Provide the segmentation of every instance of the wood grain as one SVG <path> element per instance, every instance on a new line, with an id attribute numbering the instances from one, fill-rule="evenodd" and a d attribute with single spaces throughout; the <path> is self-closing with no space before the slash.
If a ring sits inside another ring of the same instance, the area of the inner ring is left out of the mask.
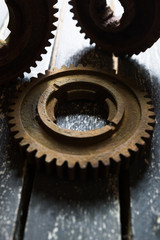
<path id="1" fill-rule="evenodd" d="M 47 240 L 56 239 L 80 239 L 87 239 L 85 240 L 94 239 L 100 240 L 107 239 L 121 239 L 120 210 L 119 201 L 118 180 L 118 176 L 110 176 L 106 181 L 88 182 L 76 182 L 60 181 L 50 177 L 44 176 L 43 174 L 37 173 L 35 179 L 29 209 L 24 239 L 49 239 Z M 79 29 L 75 27 L 75 21 L 72 20 L 72 15 L 69 11 L 70 7 L 66 5 L 62 6 L 61 19 L 63 13 L 63 24 L 61 21 L 57 34 L 59 34 L 54 50 L 51 67 L 53 70 L 55 66 L 59 68 L 63 65 L 70 66 L 70 64 L 79 65 L 77 64 L 91 65 L 95 67 L 104 67 L 109 71 L 113 71 L 113 60 L 101 51 L 95 50 L 94 46 L 89 46 L 89 41 L 84 39 L 82 35 L 79 33 Z"/>

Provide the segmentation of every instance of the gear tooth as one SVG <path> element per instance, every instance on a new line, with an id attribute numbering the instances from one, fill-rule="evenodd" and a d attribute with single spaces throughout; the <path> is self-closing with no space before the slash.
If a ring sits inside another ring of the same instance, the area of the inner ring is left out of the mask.
<path id="1" fill-rule="evenodd" d="M 69 162 L 71 161 L 67 162 L 68 169 L 69 168 L 74 168 L 75 166 L 75 162 Z"/>
<path id="2" fill-rule="evenodd" d="M 84 68 L 83 64 L 78 64 L 78 66 L 76 67 L 80 68 Z"/>
<path id="3" fill-rule="evenodd" d="M 74 64 L 70 64 L 69 69 L 71 68 L 74 69 L 76 68 Z"/>
<path id="4" fill-rule="evenodd" d="M 70 10 L 71 13 L 74 13 L 74 11 L 72 7 Z"/>
<path id="5" fill-rule="evenodd" d="M 120 162 L 121 158 L 119 153 L 117 151 L 117 153 L 113 155 L 115 156 L 110 159 L 110 163 L 113 162 L 117 163 Z M 127 155 L 128 151 L 129 150 L 125 150 L 125 153 L 123 151 L 124 156 L 125 154 L 126 153 Z"/>
<path id="6" fill-rule="evenodd" d="M 72 5 L 72 0 L 69 0 L 68 4 L 69 2 L 69 5 Z"/>
<path id="7" fill-rule="evenodd" d="M 53 8 L 53 14 L 55 14 L 59 12 L 59 9 L 55 8 Z"/>
<path id="8" fill-rule="evenodd" d="M 131 155 L 129 149 L 125 149 L 125 152 L 124 150 L 123 154 L 126 158 L 130 158 Z"/>
<path id="9" fill-rule="evenodd" d="M 51 70 L 53 73 L 54 74 L 60 71 L 59 70 L 57 67 L 53 67 L 55 68 L 51 68 L 53 69 Z"/>
<path id="10" fill-rule="evenodd" d="M 35 82 L 33 81 L 37 78 L 31 77 L 30 80 L 30 82 Z"/>
<path id="11" fill-rule="evenodd" d="M 50 47 L 51 46 L 51 42 L 49 40 L 46 44 L 46 47 Z"/>
<path id="12" fill-rule="evenodd" d="M 145 145 L 145 142 L 142 137 L 138 140 L 138 144 L 143 145 Z"/>
<path id="13" fill-rule="evenodd" d="M 149 116 L 148 123 L 148 125 L 153 126 L 155 125 L 155 118 L 154 117 L 156 116 Z M 153 117 L 153 118 L 152 119 L 152 117 Z"/>
<path id="14" fill-rule="evenodd" d="M 143 139 L 146 138 L 150 138 L 150 134 L 146 131 L 145 132 L 143 135 Z"/>
<path id="15" fill-rule="evenodd" d="M 94 42 L 93 43 L 92 39 L 90 39 L 90 44 L 91 46 Z M 85 39 L 88 39 L 87 35 L 86 37 L 85 35 Z"/>
<path id="16" fill-rule="evenodd" d="M 87 164 L 89 163 L 82 161 L 84 162 L 78 162 L 80 168 L 82 169 L 86 169 L 87 168 Z"/>
<path id="17" fill-rule="evenodd" d="M 65 162 L 65 160 L 61 159 L 57 159 L 56 164 L 57 166 L 62 167 L 62 166 Z"/>
<path id="18" fill-rule="evenodd" d="M 156 116 L 154 112 L 153 111 L 149 111 L 149 113 L 148 114 L 150 119 L 152 119 L 152 122 L 155 122 L 155 118 Z M 149 119 L 149 121 L 150 121 L 150 120 Z"/>
<path id="19" fill-rule="evenodd" d="M 79 23 L 77 21 L 76 26 L 76 27 L 80 27 Z"/>
<path id="20" fill-rule="evenodd" d="M 59 21 L 58 20 L 57 16 L 55 15 L 53 15 L 54 21 L 55 22 Z M 54 25 L 53 24 L 53 26 L 54 26 Z M 55 27 L 56 27 L 56 26 L 55 25 Z"/>
<path id="21" fill-rule="evenodd" d="M 30 153 L 34 152 L 35 150 L 34 146 L 30 145 L 29 145 L 27 149 L 27 152 Z"/>
<path id="22" fill-rule="evenodd" d="M 131 151 L 138 152 L 139 149 L 138 148 L 136 144 L 131 148 L 133 149 L 130 149 Z"/>
<path id="23" fill-rule="evenodd" d="M 67 70 L 68 70 L 67 66 L 65 65 L 64 64 L 61 68 L 61 70 L 64 70 L 62 71 Z"/>
<path id="24" fill-rule="evenodd" d="M 86 34 L 84 37 L 84 39 L 86 39 L 87 41 L 88 38 Z M 90 39 L 90 43 L 92 44 L 91 41 Z"/>
<path id="25" fill-rule="evenodd" d="M 15 140 L 22 139 L 21 133 L 19 132 L 15 134 L 14 137 Z"/>
<path id="26" fill-rule="evenodd" d="M 147 129 L 146 131 L 151 132 L 149 133 L 153 132 L 154 128 L 153 126 L 149 125 L 148 124 Z"/>
<path id="27" fill-rule="evenodd" d="M 148 109 L 149 111 L 153 111 L 154 113 L 154 106 L 150 104 L 150 106 L 148 103 Z"/>
<path id="28" fill-rule="evenodd" d="M 7 116 L 8 115 L 7 117 L 11 119 L 8 120 L 8 124 L 11 126 L 15 125 L 16 123 L 16 122 L 12 115 L 10 113 L 10 116 L 8 112 Z"/>
<path id="29" fill-rule="evenodd" d="M 19 143 L 21 147 L 24 147 L 29 145 L 28 141 L 26 139 L 22 139 L 20 143 Z"/>
<path id="30" fill-rule="evenodd" d="M 38 75 L 38 79 L 42 79 L 46 76 L 44 74 L 40 73 Z M 35 79 L 35 78 L 34 77 L 34 79 Z M 36 80 L 37 80 L 37 79 L 36 78 Z"/>
<path id="31" fill-rule="evenodd" d="M 94 168 L 98 168 L 99 165 L 99 161 L 95 161 L 97 162 L 90 162 L 91 167 Z"/>
<path id="32" fill-rule="evenodd" d="M 14 133 L 14 132 L 18 132 L 17 126 L 16 125 L 12 127 L 11 126 L 10 131 Z"/>
<path id="33" fill-rule="evenodd" d="M 36 155 L 35 153 L 35 158 L 39 159 L 43 157 L 44 155 L 45 154 L 41 151 L 37 150 Z"/>
<path id="34" fill-rule="evenodd" d="M 53 72 L 49 70 L 46 70 L 45 73 L 46 76 L 49 76 L 53 74 Z"/>
<path id="35" fill-rule="evenodd" d="M 53 162 L 51 161 L 56 161 L 55 158 L 53 158 L 52 154 L 50 154 L 48 153 L 45 158 L 45 162 L 48 163 Z"/>

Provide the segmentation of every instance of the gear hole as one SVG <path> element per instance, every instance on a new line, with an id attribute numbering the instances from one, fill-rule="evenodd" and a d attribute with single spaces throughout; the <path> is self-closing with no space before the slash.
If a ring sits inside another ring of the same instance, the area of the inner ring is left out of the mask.
<path id="1" fill-rule="evenodd" d="M 124 12 L 124 9 L 119 0 L 106 0 L 106 5 L 107 5 L 111 8 L 114 13 L 114 16 L 120 20 L 121 19 Z"/>
<path id="2" fill-rule="evenodd" d="M 6 2 L 5 4 L 5 0 L 1 0 L 0 3 L 0 48 L 4 46 L 5 44 L 6 46 L 6 41 L 9 36 L 11 32 L 8 27 L 9 21 L 9 12 Z"/>
<path id="3" fill-rule="evenodd" d="M 108 124 L 107 123 L 108 113 L 104 105 L 95 101 L 83 100 L 76 100 L 72 101 L 68 101 L 64 102 L 57 107 L 57 110 L 55 114 L 56 120 L 56 124 L 60 127 L 64 129 L 67 129 L 79 131 L 88 131 L 101 128 Z"/>

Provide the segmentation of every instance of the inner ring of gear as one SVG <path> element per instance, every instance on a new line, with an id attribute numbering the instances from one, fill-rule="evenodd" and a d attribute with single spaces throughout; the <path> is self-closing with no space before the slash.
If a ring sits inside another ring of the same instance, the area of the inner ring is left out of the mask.
<path id="1" fill-rule="evenodd" d="M 22 0 L 14 0 L 12 1 L 6 1 L 7 6 L 9 11 L 9 23 L 8 27 L 11 32 L 4 44 L 0 48 L 0 82 L 3 83 L 7 82 L 8 80 L 12 80 L 18 77 L 22 77 L 24 72 L 30 72 L 30 67 L 36 67 L 36 61 L 42 60 L 41 54 L 47 53 L 45 47 L 49 46 L 52 44 L 48 41 L 55 36 L 51 33 L 57 28 L 52 24 L 58 20 L 54 15 L 58 10 L 53 6 L 57 3 L 57 0 L 34 0 L 30 1 Z"/>
<path id="2" fill-rule="evenodd" d="M 135 88 L 130 87 L 126 80 L 102 71 L 95 70 L 91 68 L 85 68 L 80 67 L 71 69 L 55 70 L 47 75 L 39 77 L 39 79 L 35 80 L 20 92 L 14 106 L 10 106 L 12 111 L 9 115 L 11 119 L 9 122 L 12 126 L 10 130 L 15 134 L 14 138 L 19 141 L 20 147 L 25 148 L 31 163 L 34 157 L 38 163 L 43 163 L 47 168 L 52 169 L 54 165 L 59 175 L 62 176 L 66 168 L 71 178 L 75 177 L 77 169 L 87 171 L 88 166 L 91 166 L 92 170 L 98 172 L 101 176 L 101 166 L 105 173 L 110 169 L 114 168 L 118 171 L 120 164 L 127 166 L 132 162 L 133 158 L 137 158 L 141 146 L 145 147 L 152 134 L 155 121 L 154 118 L 155 116 L 152 105 L 150 104 L 151 100 L 147 97 L 146 93 L 140 91 Z M 101 128 L 86 132 L 76 131 L 61 128 L 56 125 L 55 112 L 61 102 L 74 100 L 75 99 L 87 99 L 99 101 L 106 106 L 108 112 L 107 125 Z"/>
<path id="3" fill-rule="evenodd" d="M 66 138 L 66 140 L 71 139 L 77 142 L 81 142 L 85 140 L 89 141 L 89 140 L 93 141 L 102 140 L 113 133 L 116 129 L 120 123 L 124 115 L 124 103 L 119 93 L 115 89 L 105 82 L 99 83 L 99 81 L 93 80 L 81 80 L 73 79 L 68 82 L 68 80 L 62 83 L 56 82 L 56 89 L 53 84 L 53 87 L 49 86 L 42 94 L 39 99 L 37 108 L 38 112 L 38 116 L 40 120 L 40 122 L 49 132 L 54 134 L 60 137 Z M 108 124 L 101 129 L 97 129 L 90 131 L 84 131 L 80 132 L 67 129 L 63 129 L 57 126 L 56 121 L 56 110 L 62 102 L 71 101 L 75 100 L 81 100 L 100 101 L 100 103 L 104 105 L 104 108 L 108 110 L 108 116 L 107 120 Z"/>

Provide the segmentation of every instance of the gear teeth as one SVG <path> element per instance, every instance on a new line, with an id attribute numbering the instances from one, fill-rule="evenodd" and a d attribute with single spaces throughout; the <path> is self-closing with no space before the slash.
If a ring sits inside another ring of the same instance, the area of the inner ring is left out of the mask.
<path id="1" fill-rule="evenodd" d="M 75 25 L 81 28 L 80 33 L 84 33 L 85 35 L 85 39 L 90 39 L 90 44 L 93 44 L 95 42 L 96 45 L 99 45 L 99 48 L 105 51 L 110 55 L 113 52 L 115 56 L 123 56 L 128 55 L 126 56 L 130 57 L 134 54 L 138 55 L 140 52 L 144 52 L 147 48 L 149 48 L 159 39 L 160 35 L 160 31 L 157 30 L 160 28 L 158 18 L 159 20 L 159 12 L 155 10 L 154 9 L 150 16 L 150 14 L 148 14 L 148 7 L 150 12 L 151 11 L 151 7 L 150 9 L 148 4 L 146 7 L 146 11 L 144 12 L 144 16 L 148 16 L 147 20 L 153 23 L 149 26 L 148 24 L 148 31 L 145 37 L 146 38 L 141 38 L 141 35 L 138 35 L 137 40 L 135 45 L 133 40 L 130 44 L 124 44 L 125 40 L 125 36 L 129 34 L 131 37 L 132 33 L 132 32 L 129 26 L 134 25 L 134 21 L 130 23 L 130 25 L 121 29 L 117 32 L 121 35 L 118 38 L 116 34 L 117 42 L 118 43 L 122 37 L 124 37 L 123 44 L 128 47 L 121 48 L 122 44 L 118 46 L 114 44 L 111 48 L 111 43 L 107 40 L 112 37 L 110 35 L 115 35 L 111 32 L 109 32 L 109 38 L 107 39 L 107 32 L 100 29 L 99 30 L 95 23 L 95 33 L 93 29 L 94 25 L 94 21 L 90 15 L 89 5 L 89 1 L 81 0 L 82 1 L 72 0 L 68 2 L 71 6 L 71 7 L 70 11 L 73 15 L 72 19 L 77 21 L 79 22 Z M 135 11 L 135 17 L 136 21 L 141 21 L 138 19 L 138 13 L 137 15 Z M 141 9 L 141 5 L 137 5 L 137 9 Z M 160 7 L 159 3 L 155 3 L 157 4 L 156 9 Z M 111 38 L 115 41 L 116 40 L 114 36 Z M 154 22 L 151 16 L 154 15 Z M 143 25 L 147 22 L 143 21 Z M 91 27 L 92 30 L 90 30 L 90 25 Z M 135 28 L 138 26 L 134 26 Z M 151 30 L 150 26 L 152 26 Z M 99 31 L 99 36 L 98 34 Z"/>
<path id="2" fill-rule="evenodd" d="M 40 8 L 44 9 L 43 12 L 44 16 L 46 14 L 45 12 L 47 9 L 48 13 L 46 19 L 48 22 L 47 28 L 45 28 L 44 37 L 45 38 L 41 40 L 43 41 L 41 44 L 37 45 L 37 52 L 35 51 L 36 52 L 30 56 L 34 55 L 33 56 L 33 57 L 28 59 L 26 57 L 25 55 L 28 54 L 24 51 L 20 52 L 20 55 L 14 59 L 14 63 L 20 61 L 18 60 L 23 58 L 24 60 L 24 67 L 20 65 L 22 65 L 17 63 L 17 65 L 22 67 L 20 68 L 13 67 L 12 61 L 9 62 L 7 66 L 11 65 L 10 75 L 1 76 L 1 79 L 5 79 L 1 81 L 5 86 L 9 82 L 15 81 L 19 77 L 24 78 L 25 73 L 30 73 L 31 71 L 31 67 L 35 68 L 36 66 L 37 68 L 37 61 L 41 61 L 42 59 L 42 54 L 46 54 L 47 52 L 45 48 L 50 46 L 51 45 L 50 40 L 54 38 L 54 34 L 52 32 L 56 30 L 56 27 L 54 23 L 59 19 L 55 16 L 54 16 L 58 11 L 59 10 L 55 7 L 55 3 L 58 1 L 52 0 L 44 0 L 44 3 L 42 0 L 39 7 Z M 35 46 L 33 46 L 33 42 L 30 41 L 35 38 L 37 38 L 35 36 L 31 37 L 28 41 L 26 49 L 27 49 L 28 45 L 30 48 Z M 33 0 L 33 5 L 35 6 L 37 0 Z M 22 11 L 24 10 L 19 6 L 17 2 L 18 8 Z M 11 21 L 15 22 L 17 21 L 16 17 L 15 19 L 11 19 Z M 17 35 L 15 34 L 14 38 L 16 38 L 13 40 L 16 40 Z M 43 6 L 45 5 L 43 4 L 48 5 L 47 8 Z M 15 29 L 11 29 L 11 31 L 15 32 Z M 16 10 L 12 9 L 10 9 L 14 12 Z M 34 15 L 34 19 L 38 18 Z M 27 59 L 27 63 L 26 64 L 25 58 L 26 59 Z M 39 11 L 37 14 L 41 12 L 43 11 Z M 37 36 L 39 36 L 38 33 Z M 32 49 L 29 50 L 32 51 Z"/>

